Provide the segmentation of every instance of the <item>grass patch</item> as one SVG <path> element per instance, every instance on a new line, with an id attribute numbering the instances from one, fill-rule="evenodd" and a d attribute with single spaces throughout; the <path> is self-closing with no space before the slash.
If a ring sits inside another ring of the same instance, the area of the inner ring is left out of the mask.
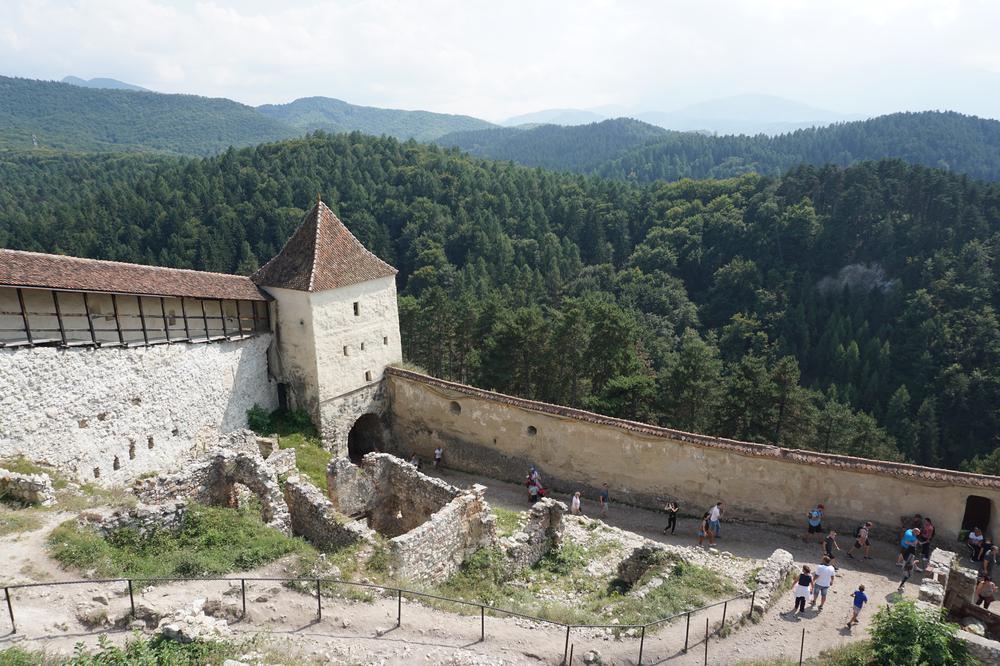
<path id="1" fill-rule="evenodd" d="M 498 536 L 503 537 L 510 536 L 516 532 L 521 522 L 522 512 L 515 511 L 496 507 L 492 507 L 492 511 L 495 519 Z"/>
<path id="2" fill-rule="evenodd" d="M 860 640 L 844 646 L 823 651 L 819 656 L 807 659 L 802 663 L 806 666 L 874 666 L 870 642 L 866 640 Z M 739 662 L 739 666 L 797 666 L 799 660 L 783 659 L 752 661 Z"/>
<path id="3" fill-rule="evenodd" d="M 41 528 L 42 522 L 38 511 L 25 508 L 17 509 L 4 505 L 0 504 L 0 537 L 18 533 L 31 531 Z"/>
<path id="4" fill-rule="evenodd" d="M 256 406 L 248 411 L 248 426 L 258 434 L 263 436 L 278 435 L 279 448 L 284 449 L 294 448 L 296 452 L 296 466 L 299 472 L 307 477 L 312 483 L 325 492 L 327 488 L 326 470 L 332 454 L 323 447 L 320 437 L 307 413 L 302 410 L 291 411 L 277 410 L 269 413 Z"/>
<path id="5" fill-rule="evenodd" d="M 503 577 L 503 554 L 498 550 L 482 549 L 467 561 L 460 570 L 436 589 L 441 595 L 488 604 L 552 620 L 574 624 L 608 624 L 614 617 L 622 624 L 640 624 L 702 606 L 723 596 L 737 592 L 731 583 L 706 568 L 671 560 L 652 568 L 637 584 L 637 589 L 656 576 L 666 579 L 663 584 L 649 591 L 643 600 L 624 592 L 612 584 L 612 577 L 596 577 L 587 572 L 588 550 L 573 542 L 565 542 L 560 548 L 549 553 L 534 566 L 507 580 Z"/>
<path id="6" fill-rule="evenodd" d="M 192 504 L 178 533 L 154 531 L 143 536 L 131 529 L 120 530 L 105 540 L 95 529 L 80 526 L 73 520 L 63 523 L 51 533 L 48 543 L 52 556 L 64 566 L 91 572 L 97 576 L 117 577 L 182 577 L 221 574 L 255 568 L 292 553 L 311 553 L 315 550 L 303 540 L 286 536 L 264 524 L 253 506 L 246 506 L 236 510 Z"/>
<path id="7" fill-rule="evenodd" d="M 68 658 L 43 651 L 26 650 L 17 646 L 0 651 L 0 664 L 7 666 L 120 666 L 127 664 L 140 664 L 152 666 L 200 666 L 204 664 L 220 664 L 228 659 L 237 659 L 248 652 L 262 653 L 268 663 L 283 666 L 298 666 L 309 662 L 288 655 L 287 650 L 279 651 L 262 646 L 259 640 L 253 639 L 246 641 L 199 641 L 183 644 L 158 636 L 147 638 L 135 633 L 122 647 L 114 646 L 105 635 L 100 636 L 98 646 L 93 649 L 84 648 L 82 644 L 77 644 L 73 657 Z"/>

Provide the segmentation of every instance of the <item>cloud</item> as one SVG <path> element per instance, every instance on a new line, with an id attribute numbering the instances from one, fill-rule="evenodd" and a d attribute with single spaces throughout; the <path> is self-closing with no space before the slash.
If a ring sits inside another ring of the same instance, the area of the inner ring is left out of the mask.
<path id="1" fill-rule="evenodd" d="M 157 90 L 228 97 L 253 104 L 286 101 L 306 95 L 333 95 L 355 103 L 467 113 L 494 119 L 541 108 L 613 105 L 667 109 L 711 97 L 750 92 L 777 94 L 841 112 L 879 113 L 905 108 L 949 108 L 1000 117 L 1000 45 L 994 37 L 1000 22 L 1000 3 L 973 0 L 948 2 L 890 0 L 817 3 L 811 0 L 769 0 L 690 3 L 658 1 L 562 0 L 449 1 L 349 0 L 334 2 L 238 0 L 5 0 L 0 5 L 0 57 L 5 74 L 42 78 L 112 76 Z"/>

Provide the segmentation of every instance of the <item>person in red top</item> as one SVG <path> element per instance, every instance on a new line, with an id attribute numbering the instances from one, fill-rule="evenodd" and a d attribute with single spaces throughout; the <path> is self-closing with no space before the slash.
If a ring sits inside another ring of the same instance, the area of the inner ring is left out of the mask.
<path id="1" fill-rule="evenodd" d="M 931 550 L 931 542 L 934 536 L 935 528 L 930 517 L 924 517 L 922 526 L 918 540 L 918 548 L 917 557 L 913 567 L 917 571 L 922 571 L 920 564 L 924 561 L 929 562 Z"/>

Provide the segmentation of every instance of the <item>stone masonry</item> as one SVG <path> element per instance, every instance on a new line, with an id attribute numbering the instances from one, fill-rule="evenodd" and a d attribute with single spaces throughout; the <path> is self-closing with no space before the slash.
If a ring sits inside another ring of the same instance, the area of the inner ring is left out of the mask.
<path id="1" fill-rule="evenodd" d="M 292 533 L 296 536 L 301 536 L 321 550 L 334 549 L 362 541 L 372 540 L 373 532 L 360 521 L 346 519 L 334 507 L 321 491 L 302 477 L 292 476 L 287 479 L 284 485 L 284 496 L 290 515 Z"/>
<path id="2" fill-rule="evenodd" d="M 500 547 L 506 556 L 505 563 L 506 574 L 510 575 L 535 564 L 553 548 L 558 548 L 562 541 L 563 531 L 563 516 L 568 508 L 564 503 L 548 498 L 543 498 L 534 504 L 527 513 L 527 518 L 513 535 L 500 540 Z"/>
<path id="3" fill-rule="evenodd" d="M 0 469 L 0 497 L 14 499 L 18 501 L 30 504 L 39 504 L 43 506 L 50 506 L 56 503 L 53 485 L 50 476 L 44 473 L 34 474 L 23 474 Z"/>
<path id="4" fill-rule="evenodd" d="M 90 511 L 80 514 L 80 522 L 95 527 L 105 537 L 123 529 L 132 529 L 142 535 L 159 530 L 175 532 L 181 528 L 187 511 L 186 503 L 181 500 L 154 505 L 140 504 L 134 507 L 97 512 Z"/>

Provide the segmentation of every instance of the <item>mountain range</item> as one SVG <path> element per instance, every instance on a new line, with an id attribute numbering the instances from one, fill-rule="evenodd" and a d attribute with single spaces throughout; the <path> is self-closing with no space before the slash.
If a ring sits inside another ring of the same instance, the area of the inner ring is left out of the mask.
<path id="1" fill-rule="evenodd" d="M 92 78 L 87 80 L 74 76 L 65 76 L 61 82 L 81 87 L 104 89 L 130 90 L 135 91 L 152 92 L 145 88 L 111 78 Z"/>

